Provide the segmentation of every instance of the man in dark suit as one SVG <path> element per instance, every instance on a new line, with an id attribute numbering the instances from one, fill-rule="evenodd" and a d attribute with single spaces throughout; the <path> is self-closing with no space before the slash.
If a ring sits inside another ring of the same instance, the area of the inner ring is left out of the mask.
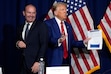
<path id="1" fill-rule="evenodd" d="M 73 33 L 72 26 L 65 21 L 67 17 L 67 5 L 65 3 L 59 2 L 57 4 L 56 2 L 53 6 L 53 12 L 55 17 L 51 19 L 45 21 L 46 25 L 47 24 L 49 32 L 49 46 L 47 52 L 46 58 L 47 66 L 59 66 L 68 65 L 69 67 L 71 58 L 70 55 L 71 50 L 73 47 L 84 48 L 85 48 L 85 45 L 87 45 L 88 41 L 90 38 L 88 38 L 83 41 L 75 41 L 74 38 Z"/>
<path id="2" fill-rule="evenodd" d="M 22 25 L 19 32 L 18 41 L 16 43 L 17 48 L 20 48 L 18 49 L 23 51 L 23 60 L 21 74 L 37 74 L 37 73 L 39 69 L 39 62 L 40 58 L 44 58 L 45 52 L 47 48 L 48 38 L 48 30 L 46 25 L 45 24 L 45 23 L 37 21 L 36 20 L 36 9 L 34 5 L 33 5 L 30 4 L 26 6 L 24 12 L 23 10 L 23 15 L 24 15 L 26 20 L 25 21 L 24 25 Z M 26 30 L 26 29 L 28 25 L 28 30 Z"/>

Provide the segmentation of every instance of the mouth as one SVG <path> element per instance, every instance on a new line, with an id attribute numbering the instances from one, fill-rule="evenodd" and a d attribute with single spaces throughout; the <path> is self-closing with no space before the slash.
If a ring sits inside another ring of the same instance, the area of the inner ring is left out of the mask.
<path id="1" fill-rule="evenodd" d="M 29 19 L 33 19 L 35 17 L 28 17 Z"/>

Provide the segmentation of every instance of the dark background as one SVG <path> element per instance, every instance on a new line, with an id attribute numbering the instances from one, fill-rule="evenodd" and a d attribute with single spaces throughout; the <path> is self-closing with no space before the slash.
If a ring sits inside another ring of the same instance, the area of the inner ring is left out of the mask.
<path id="1" fill-rule="evenodd" d="M 22 17 L 22 12 L 24 8 L 25 5 L 30 3 L 35 5 L 37 8 L 37 19 L 42 20 L 43 20 L 46 15 L 51 7 L 53 3 L 56 0 L 0 0 L 0 66 L 3 68 L 4 74 L 19 74 L 20 66 L 20 53 L 16 47 L 15 48 L 16 38 L 16 27 L 22 23 L 23 23 L 24 19 L 23 15 Z M 99 26 L 100 20 L 103 16 L 106 10 L 106 9 L 110 2 L 110 0 L 86 0 L 87 6 L 89 10 L 94 21 L 94 26 L 96 29 L 98 24 Z M 111 71 L 111 53 L 109 53 L 109 51 L 104 42 L 103 47 L 104 48 L 100 51 L 98 51 L 100 58 L 100 63 L 101 69 L 93 73 L 96 74 L 103 74 L 108 71 Z"/>

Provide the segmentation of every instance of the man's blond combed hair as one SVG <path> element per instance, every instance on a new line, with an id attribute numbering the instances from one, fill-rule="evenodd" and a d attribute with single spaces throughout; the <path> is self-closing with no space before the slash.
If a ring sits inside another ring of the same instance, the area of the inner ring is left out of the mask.
<path id="1" fill-rule="evenodd" d="M 59 5 L 63 5 L 67 7 L 67 4 L 63 2 L 58 2 L 52 5 L 54 6 L 52 8 L 53 14 L 54 12 Z"/>

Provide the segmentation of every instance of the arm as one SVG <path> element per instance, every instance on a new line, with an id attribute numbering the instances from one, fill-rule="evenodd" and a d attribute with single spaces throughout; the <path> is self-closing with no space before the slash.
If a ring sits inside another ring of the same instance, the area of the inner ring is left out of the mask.
<path id="1" fill-rule="evenodd" d="M 41 26 L 39 28 L 39 36 L 40 40 L 39 38 L 40 42 L 40 47 L 38 56 L 37 61 L 40 60 L 41 57 L 45 58 L 44 57 L 46 49 L 47 51 L 48 45 L 48 30 L 46 24 L 42 23 L 40 24 Z"/>
<path id="2" fill-rule="evenodd" d="M 23 26 L 19 25 L 18 27 L 17 25 L 16 31 L 17 29 L 16 33 L 17 31 L 16 36 L 16 40 L 17 42 L 16 41 L 16 46 L 18 49 L 22 48 L 26 48 L 26 44 L 24 42 L 22 38 L 22 30 Z"/>
<path id="3" fill-rule="evenodd" d="M 69 33 L 70 37 L 71 41 L 70 39 L 71 43 L 71 46 L 79 48 L 84 48 L 85 47 L 84 42 L 83 40 L 77 41 L 74 39 L 73 30 L 71 24 L 69 28 L 70 30 L 70 35 Z"/>
<path id="4" fill-rule="evenodd" d="M 36 57 L 36 62 L 34 62 L 33 66 L 31 68 L 33 73 L 35 73 L 39 71 L 39 65 L 40 65 L 39 61 L 41 57 L 44 58 L 46 50 L 47 50 L 48 44 L 48 30 L 46 24 L 42 23 L 37 24 L 40 26 L 38 26 L 39 32 L 39 43 L 40 47 L 38 55 L 38 57 Z"/>
<path id="5" fill-rule="evenodd" d="M 49 21 L 45 21 L 46 24 L 48 28 L 48 38 L 49 42 L 48 43 L 50 48 L 53 48 L 58 47 L 59 43 L 58 45 L 59 42 L 59 37 L 60 39 L 59 35 L 58 38 L 56 34 L 57 32 L 53 29 L 56 28 L 52 25 L 55 25 L 53 21 L 51 20 Z M 58 29 L 57 28 L 57 30 L 58 30 Z"/>

